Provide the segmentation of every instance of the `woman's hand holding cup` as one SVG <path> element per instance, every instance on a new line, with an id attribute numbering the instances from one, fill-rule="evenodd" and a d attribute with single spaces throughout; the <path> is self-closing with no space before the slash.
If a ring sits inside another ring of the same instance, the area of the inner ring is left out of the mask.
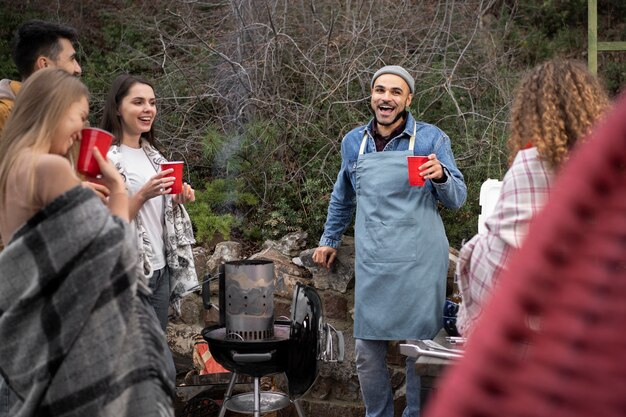
<path id="1" fill-rule="evenodd" d="M 141 194 L 143 202 L 152 198 L 170 193 L 171 188 L 174 183 L 175 178 L 167 175 L 172 173 L 174 169 L 170 169 L 161 171 L 147 181 L 142 188 L 137 192 Z"/>

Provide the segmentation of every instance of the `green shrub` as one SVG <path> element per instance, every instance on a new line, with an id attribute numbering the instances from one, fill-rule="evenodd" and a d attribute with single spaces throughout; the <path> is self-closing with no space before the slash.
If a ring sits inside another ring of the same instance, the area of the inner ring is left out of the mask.
<path id="1" fill-rule="evenodd" d="M 257 204 L 256 197 L 249 193 L 240 191 L 241 181 L 222 179 L 217 179 L 206 183 L 203 190 L 196 189 L 196 201 L 186 205 L 189 214 L 193 225 L 197 242 L 202 245 L 208 245 L 216 238 L 230 239 L 231 235 L 235 229 L 244 223 L 242 215 L 243 211 Z"/>

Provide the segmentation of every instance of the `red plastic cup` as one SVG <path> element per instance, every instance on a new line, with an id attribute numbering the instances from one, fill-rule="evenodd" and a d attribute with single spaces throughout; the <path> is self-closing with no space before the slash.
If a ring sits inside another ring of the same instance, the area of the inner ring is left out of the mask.
<path id="1" fill-rule="evenodd" d="M 171 168 L 175 170 L 172 173 L 167 176 L 175 177 L 174 183 L 171 188 L 170 194 L 179 194 L 182 192 L 183 178 L 183 169 L 184 161 L 170 161 L 172 162 L 161 163 L 160 167 L 162 172 Z"/>
<path id="2" fill-rule="evenodd" d="M 425 180 L 420 174 L 419 167 L 428 161 L 428 156 L 407 156 L 408 168 L 408 172 L 409 184 L 412 186 L 424 186 Z"/>
<path id="3" fill-rule="evenodd" d="M 114 136 L 110 132 L 97 128 L 84 128 L 81 132 L 81 140 L 79 154 L 77 162 L 77 171 L 86 175 L 95 177 L 102 174 L 100 168 L 96 160 L 93 156 L 93 148 L 97 147 L 103 157 L 106 157 Z"/>

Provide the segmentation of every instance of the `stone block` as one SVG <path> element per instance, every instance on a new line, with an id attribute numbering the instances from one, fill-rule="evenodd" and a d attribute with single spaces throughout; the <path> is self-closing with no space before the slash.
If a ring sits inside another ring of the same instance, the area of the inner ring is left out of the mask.
<path id="1" fill-rule="evenodd" d="M 201 296 L 195 293 L 192 293 L 185 297 L 181 300 L 180 309 L 180 321 L 188 325 L 204 324 L 204 309 Z"/>
<path id="2" fill-rule="evenodd" d="M 239 242 L 227 241 L 225 242 L 221 242 L 217 244 L 213 253 L 207 261 L 206 264 L 205 271 L 213 276 L 217 276 L 219 271 L 219 265 L 225 262 L 240 260 L 242 256 L 242 246 Z"/>
<path id="3" fill-rule="evenodd" d="M 349 403 L 334 401 L 302 400 L 302 405 L 304 406 L 305 412 L 307 417 L 340 417 L 361 417 L 365 415 L 365 410 L 364 406 L 361 402 Z"/>
<path id="4" fill-rule="evenodd" d="M 304 230 L 287 234 L 277 241 L 269 240 L 265 241 L 262 249 L 274 249 L 286 256 L 291 257 L 297 256 L 300 251 L 305 247 L 308 234 Z"/>
<path id="5" fill-rule="evenodd" d="M 192 249 L 195 267 L 197 275 L 198 281 L 201 282 L 207 273 L 207 262 L 209 257 L 208 250 L 201 246 L 197 246 Z"/>
<path id="6" fill-rule="evenodd" d="M 275 412 L 276 413 L 276 417 L 299 417 L 296 409 L 294 405 L 292 404 L 291 404 L 286 407 Z M 266 414 L 263 414 L 263 417 L 270 415 L 268 414 L 270 413 Z M 238 414 L 239 417 L 242 415 Z"/>
<path id="7" fill-rule="evenodd" d="M 359 383 L 358 379 L 355 375 L 354 377 L 346 381 L 335 381 L 333 389 L 333 397 L 334 399 L 346 402 L 355 402 L 360 401 L 361 396 Z"/>
<path id="8" fill-rule="evenodd" d="M 308 249 L 300 253 L 299 259 L 303 266 L 309 270 L 313 277 L 313 286 L 319 290 L 332 289 L 341 293 L 345 293 L 354 286 L 354 239 L 350 237 L 344 237 L 343 242 L 337 252 L 337 256 L 330 269 L 319 266 L 313 262 L 312 257 L 315 249 Z"/>
<path id="9" fill-rule="evenodd" d="M 324 312 L 325 318 L 331 319 L 346 320 L 348 317 L 348 301 L 345 296 L 340 295 L 333 292 L 328 291 L 321 294 L 324 307 Z"/>
<path id="10" fill-rule="evenodd" d="M 318 377 L 318 378 L 309 392 L 308 391 L 307 397 L 310 397 L 314 399 L 321 400 L 325 400 L 329 398 L 331 394 L 333 386 L 333 380 L 329 378 Z"/>
<path id="11" fill-rule="evenodd" d="M 286 317 L 286 318 L 290 318 L 291 314 L 291 299 L 287 300 L 283 300 L 275 298 L 274 303 L 274 316 L 275 320 Z"/>

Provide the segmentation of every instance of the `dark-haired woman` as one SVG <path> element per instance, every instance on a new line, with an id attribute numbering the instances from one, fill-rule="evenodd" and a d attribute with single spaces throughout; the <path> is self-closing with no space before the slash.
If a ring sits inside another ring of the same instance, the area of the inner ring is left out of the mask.
<path id="1" fill-rule="evenodd" d="M 167 161 L 155 147 L 154 121 L 157 115 L 156 97 L 152 86 L 148 81 L 126 74 L 117 77 L 109 90 L 100 127 L 113 133 L 116 139 L 107 156 L 125 179 L 130 194 L 129 215 L 136 227 L 142 272 L 147 278 L 153 293 L 151 300 L 164 331 L 167 325 L 169 300 L 176 301 L 198 283 L 192 253 L 192 246 L 195 242 L 189 217 L 182 204 L 196 200 L 194 190 L 185 183 L 181 194 L 169 195 L 173 183 L 172 170 L 160 171 L 160 164 Z"/>

